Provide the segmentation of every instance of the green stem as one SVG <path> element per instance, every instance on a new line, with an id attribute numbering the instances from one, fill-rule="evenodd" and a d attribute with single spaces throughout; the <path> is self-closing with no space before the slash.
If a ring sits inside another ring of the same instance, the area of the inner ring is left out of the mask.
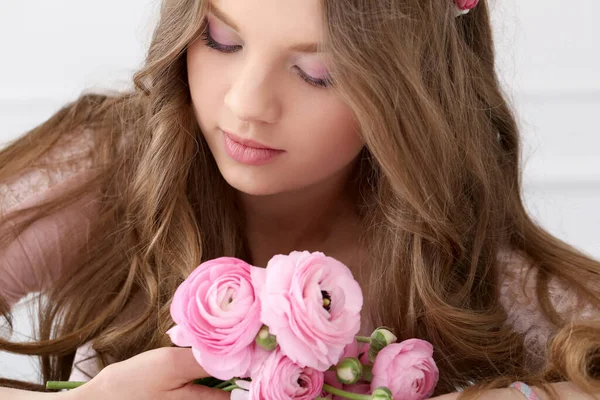
<path id="1" fill-rule="evenodd" d="M 223 391 L 230 392 L 234 390 L 235 389 L 241 389 L 240 387 L 235 384 L 232 384 L 226 387 L 222 388 Z"/>
<path id="2" fill-rule="evenodd" d="M 326 384 L 323 385 L 323 390 L 331 394 L 332 394 L 346 398 L 352 400 L 369 400 L 371 399 L 371 395 L 358 394 L 345 391 Z"/>
<path id="3" fill-rule="evenodd" d="M 87 382 L 71 381 L 48 381 L 46 384 L 46 388 L 49 389 L 57 390 L 68 389 L 74 389 L 86 383 Z"/>
<path id="4" fill-rule="evenodd" d="M 363 369 L 361 379 L 368 382 L 371 382 L 373 378 L 373 375 L 372 370 L 373 366 L 369 364 L 370 365 L 363 365 Z"/>
<path id="5" fill-rule="evenodd" d="M 227 381 L 223 381 L 223 382 L 219 384 L 214 387 L 216 389 L 222 389 L 228 386 L 233 384 L 231 380 Z"/>
<path id="6" fill-rule="evenodd" d="M 357 341 L 357 342 L 361 343 L 371 343 L 371 339 L 370 337 L 362 336 L 357 336 L 355 337 Z"/>

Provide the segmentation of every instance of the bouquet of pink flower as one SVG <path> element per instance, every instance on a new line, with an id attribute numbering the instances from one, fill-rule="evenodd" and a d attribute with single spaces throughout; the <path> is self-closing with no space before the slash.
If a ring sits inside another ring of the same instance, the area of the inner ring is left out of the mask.
<path id="1" fill-rule="evenodd" d="M 167 332 L 176 346 L 191 347 L 196 360 L 207 372 L 218 380 L 213 386 L 232 392 L 232 399 L 268 400 L 291 399 L 397 399 L 416 400 L 430 397 L 438 380 L 438 369 L 432 357 L 433 347 L 427 342 L 416 338 L 396 343 L 397 338 L 387 329 L 377 328 L 370 337 L 356 336 L 360 329 L 360 313 L 363 303 L 362 291 L 349 269 L 341 262 L 320 252 L 296 252 L 274 256 L 265 268 L 256 267 L 236 258 L 222 257 L 201 263 L 176 290 L 170 309 L 175 326 Z"/>

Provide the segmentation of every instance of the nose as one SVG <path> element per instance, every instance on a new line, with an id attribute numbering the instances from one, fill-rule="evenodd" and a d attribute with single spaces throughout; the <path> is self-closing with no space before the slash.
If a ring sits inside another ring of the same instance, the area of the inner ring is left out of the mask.
<path id="1" fill-rule="evenodd" d="M 272 123 L 279 118 L 281 107 L 276 95 L 276 81 L 271 70 L 258 60 L 252 60 L 248 59 L 242 66 L 232 80 L 231 86 L 224 99 L 224 103 L 230 110 L 232 114 L 240 120 L 246 122 L 265 122 Z"/>

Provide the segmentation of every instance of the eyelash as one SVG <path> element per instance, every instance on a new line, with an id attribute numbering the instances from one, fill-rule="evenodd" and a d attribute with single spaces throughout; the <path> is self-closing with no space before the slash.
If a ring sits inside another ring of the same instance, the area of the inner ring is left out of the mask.
<path id="1" fill-rule="evenodd" d="M 207 25 L 202 35 L 202 38 L 206 46 L 216 50 L 223 53 L 233 53 L 237 51 L 242 46 L 236 45 L 223 45 L 215 41 L 210 34 L 209 30 Z M 331 86 L 331 83 L 329 79 L 316 79 L 311 77 L 307 75 L 299 68 L 295 67 L 298 71 L 301 78 L 306 82 L 314 86 L 321 88 L 326 88 Z"/>

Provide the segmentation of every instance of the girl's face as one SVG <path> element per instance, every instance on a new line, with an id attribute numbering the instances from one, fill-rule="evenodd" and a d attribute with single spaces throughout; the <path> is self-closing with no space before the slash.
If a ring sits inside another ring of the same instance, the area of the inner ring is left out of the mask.
<path id="1" fill-rule="evenodd" d="M 321 24 L 322 12 L 319 0 L 212 0 L 205 34 L 189 46 L 187 54 L 188 77 L 196 118 L 224 179 L 233 187 L 246 194 L 263 195 L 293 191 L 334 180 L 348 171 L 365 143 L 360 136 L 351 109 L 327 88 L 328 60 L 327 55 L 314 52 L 312 44 L 325 39 Z M 239 143 L 245 139 L 260 143 L 247 146 Z M 222 131 L 235 135 L 231 137 Z M 265 147 L 277 150 L 267 151 Z"/>

